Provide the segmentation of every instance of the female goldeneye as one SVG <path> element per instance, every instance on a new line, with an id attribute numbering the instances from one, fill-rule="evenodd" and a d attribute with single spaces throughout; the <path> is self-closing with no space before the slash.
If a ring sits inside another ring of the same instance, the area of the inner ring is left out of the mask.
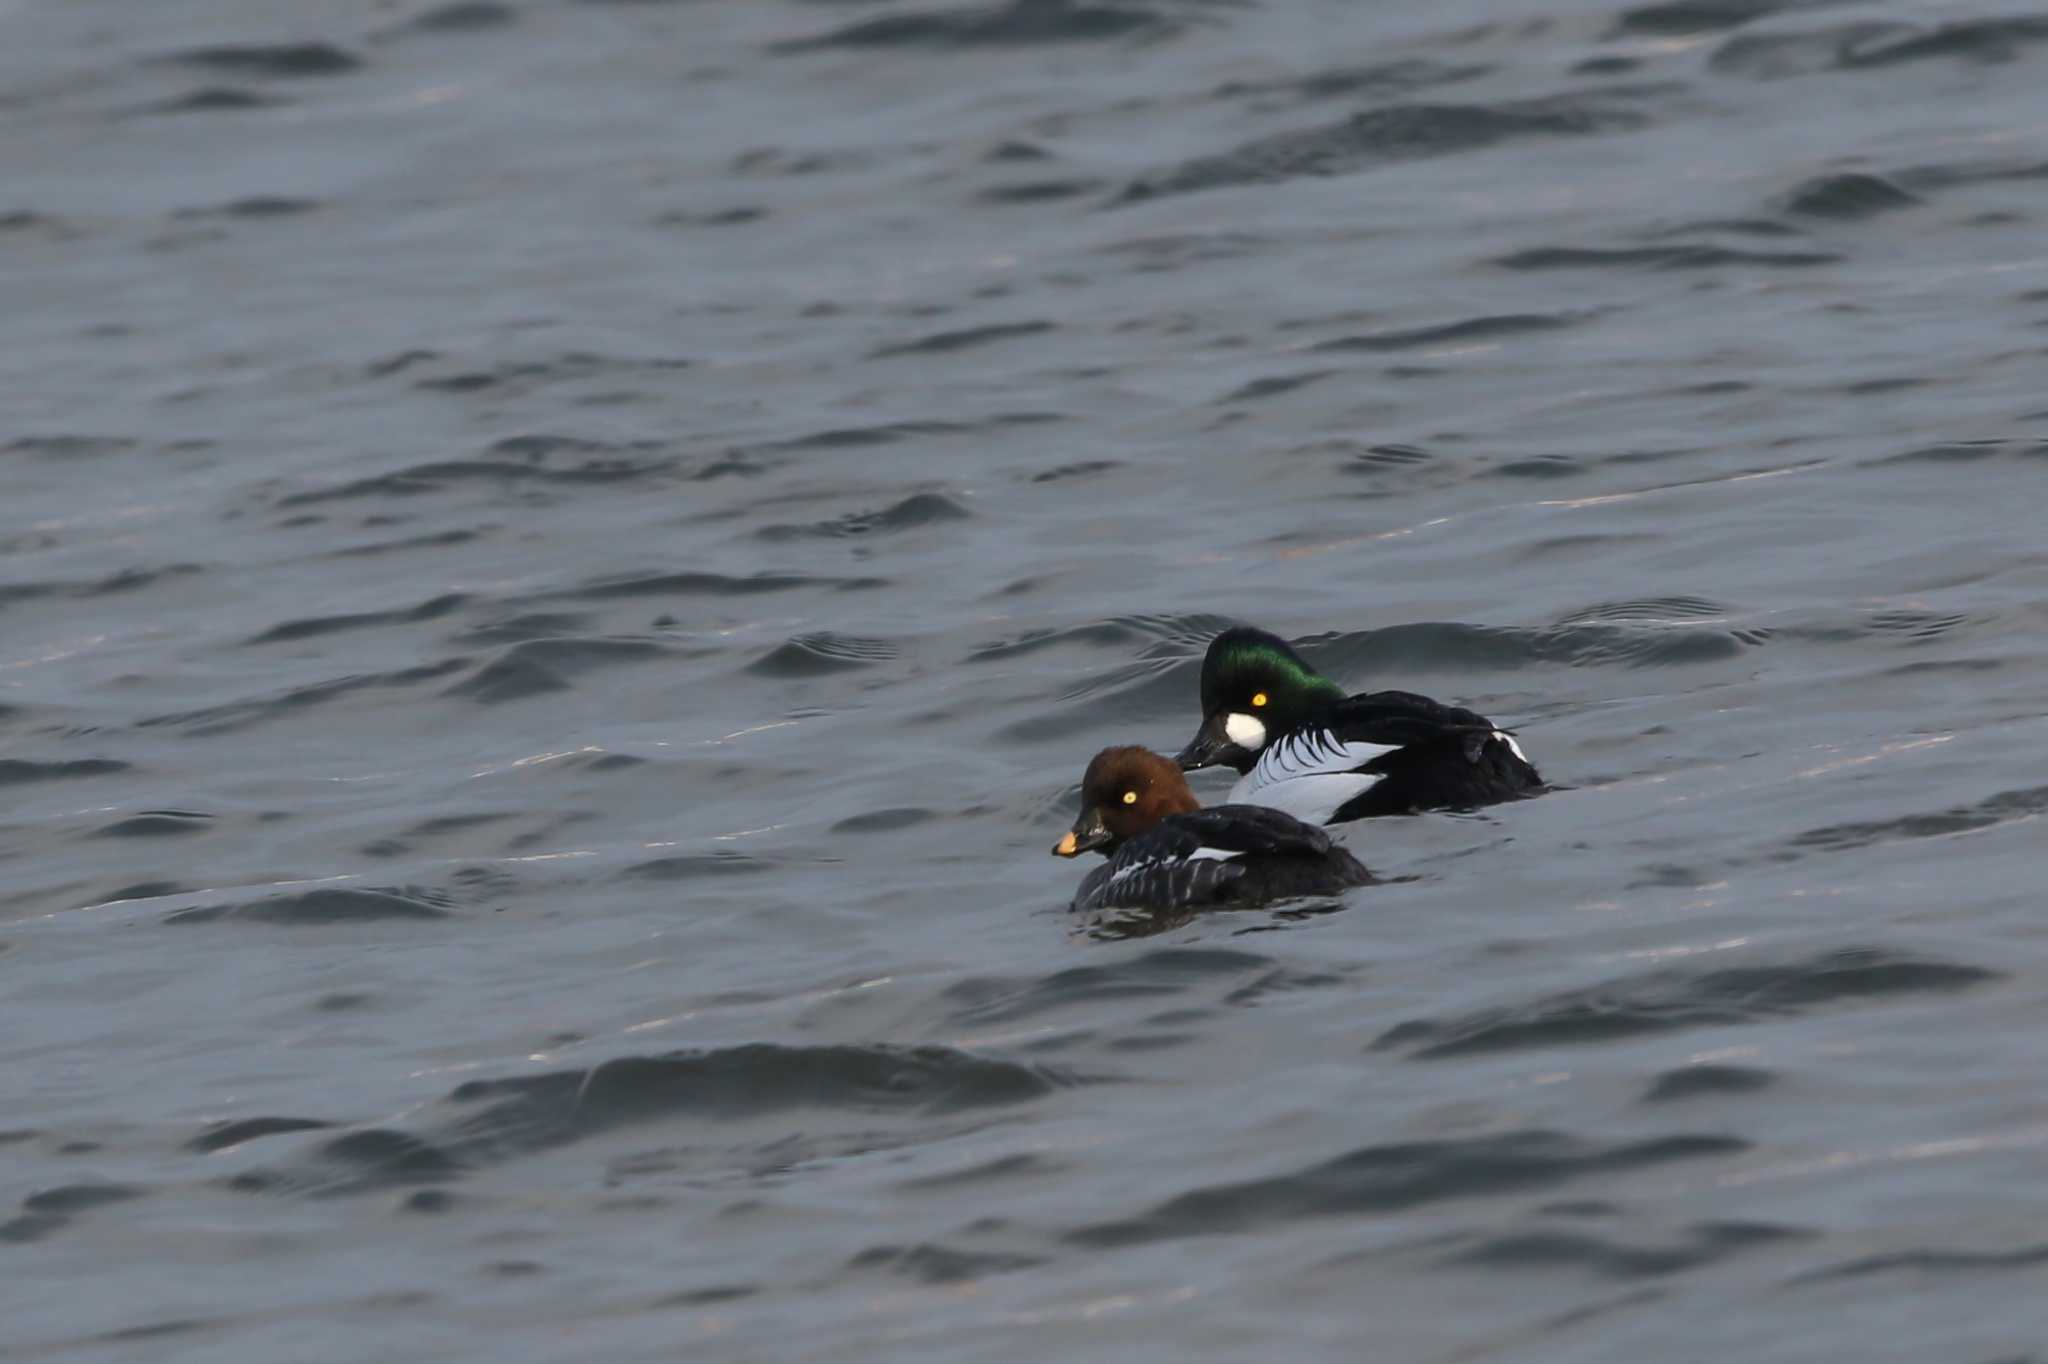
<path id="1" fill-rule="evenodd" d="M 1234 803 L 1273 806 L 1314 824 L 1446 808 L 1465 809 L 1537 795 L 1545 786 L 1511 734 L 1479 714 L 1406 692 L 1386 691 L 1346 696 L 1338 684 L 1322 676 L 1278 636 L 1246 626 L 1219 633 L 1205 655 L 1200 685 L 1204 722 L 1177 760 L 1188 771 L 1221 763 L 1241 774 L 1227 798 Z"/>
<path id="2" fill-rule="evenodd" d="M 1075 911 L 1114 908 L 1177 909 L 1208 905 L 1246 906 L 1297 896 L 1328 895 L 1375 880 L 1364 866 L 1320 829 L 1273 807 L 1229 804 L 1202 810 L 1179 766 L 1146 748 L 1108 747 L 1094 756 L 1083 778 L 1081 814 L 1051 852 L 1064 858 L 1099 849 L 1109 860 L 1086 876 L 1071 904 Z"/>

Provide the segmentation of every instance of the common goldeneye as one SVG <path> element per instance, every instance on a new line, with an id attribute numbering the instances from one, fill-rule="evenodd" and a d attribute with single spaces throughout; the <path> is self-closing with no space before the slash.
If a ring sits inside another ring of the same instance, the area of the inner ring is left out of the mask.
<path id="1" fill-rule="evenodd" d="M 1225 805 L 1202 809 L 1178 765 L 1146 748 L 1108 747 L 1096 755 L 1084 773 L 1081 813 L 1051 852 L 1069 858 L 1093 849 L 1110 859 L 1085 877 L 1071 904 L 1076 911 L 1112 908 L 1178 909 L 1209 905 L 1248 906 L 1296 896 L 1329 895 L 1375 880 L 1365 867 L 1321 829 L 1277 809 L 1258 805 Z"/>
<path id="2" fill-rule="evenodd" d="M 1272 806 L 1315 824 L 1446 808 L 1471 808 L 1540 794 L 1545 785 L 1511 734 L 1474 712 L 1406 692 L 1384 691 L 1346 696 L 1338 684 L 1321 675 L 1279 637 L 1257 629 L 1237 626 L 1218 635 L 1208 648 L 1200 680 L 1203 726 L 1177 759 L 1188 770 L 1222 764 L 1241 774 L 1227 798 L 1233 803 Z"/>

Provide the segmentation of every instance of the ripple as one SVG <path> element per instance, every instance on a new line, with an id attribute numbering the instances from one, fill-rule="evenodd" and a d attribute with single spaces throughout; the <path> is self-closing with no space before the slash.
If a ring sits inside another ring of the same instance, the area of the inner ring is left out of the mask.
<path id="1" fill-rule="evenodd" d="M 430 1125 L 420 1133 L 384 1128 L 359 1129 L 318 1144 L 302 1160 L 279 1168 L 246 1172 L 229 1182 L 248 1192 L 335 1194 L 450 1180 L 463 1173 L 616 1131 L 655 1122 L 736 1123 L 765 1116 L 803 1112 L 807 1130 L 838 1114 L 854 1119 L 871 1147 L 873 1124 L 888 1118 L 929 1120 L 1019 1105 L 1040 1099 L 1071 1082 L 1054 1071 L 941 1046 L 827 1045 L 758 1044 L 617 1058 L 589 1068 L 465 1082 L 429 1111 Z"/>
<path id="2" fill-rule="evenodd" d="M 900 648 L 891 641 L 821 631 L 795 636 L 747 665 L 745 670 L 756 675 L 792 679 L 816 677 L 869 667 L 899 656 Z"/>
<path id="3" fill-rule="evenodd" d="M 395 857 L 419 851 L 422 846 L 445 841 L 452 835 L 501 823 L 512 816 L 504 813 L 480 812 L 437 817 L 418 821 L 398 835 L 373 841 L 358 850 L 364 855 L 374 857 Z"/>
<path id="4" fill-rule="evenodd" d="M 1012 1023 L 1096 1002 L 1180 996 L 1229 984 L 1236 987 L 1225 992 L 1225 1002 L 1244 1006 L 1273 991 L 1320 988 L 1343 982 L 1342 975 L 1284 967 L 1264 955 L 1234 950 L 1193 947 L 1158 949 L 1109 965 L 1073 967 L 1040 977 L 971 977 L 948 986 L 941 995 L 949 1022 L 961 1026 Z"/>
<path id="5" fill-rule="evenodd" d="M 1276 183 L 1301 177 L 1352 174 L 1381 164 L 1467 152 L 1522 138 L 1576 136 L 1641 127 L 1649 120 L 1640 112 L 1623 106 L 1611 93 L 1607 96 L 1563 95 L 1489 105 L 1414 104 L 1386 106 L 1357 113 L 1339 122 L 1267 136 L 1216 155 L 1200 157 L 1131 183 L 1120 198 L 1126 202 L 1232 186 Z"/>
<path id="6" fill-rule="evenodd" d="M 179 811 L 148 811 L 107 825 L 96 831 L 97 836 L 122 837 L 147 837 L 180 836 L 204 832 L 213 816 L 202 813 Z"/>
<path id="7" fill-rule="evenodd" d="M 1843 258 L 1837 253 L 1814 251 L 1759 252 L 1706 244 L 1673 244 L 1667 245 L 1618 248 L 1538 247 L 1522 250 L 1497 259 L 1496 264 L 1509 269 L 1527 271 L 1598 268 L 1682 270 L 1743 266 L 1774 268 L 1797 268 L 1837 263 Z"/>
<path id="8" fill-rule="evenodd" d="M 366 689 L 395 689 L 435 680 L 468 666 L 465 659 L 451 659 L 436 663 L 384 673 L 353 674 L 262 697 L 195 710 L 150 717 L 137 722 L 139 727 L 179 726 L 198 734 L 226 733 L 271 720 Z"/>
<path id="9" fill-rule="evenodd" d="M 949 353 L 1022 337 L 1037 335 L 1055 330 L 1055 324 L 1047 321 L 1035 320 L 1014 323 L 996 324 L 938 333 L 906 342 L 885 345 L 870 352 L 870 358 L 883 358 L 906 355 L 928 355 Z"/>
<path id="10" fill-rule="evenodd" d="M 1799 1274 L 1787 1281 L 1794 1285 L 1864 1277 L 1879 1274 L 1905 1272 L 1917 1277 L 1956 1273 L 1975 1274 L 1987 1271 L 2035 1269 L 2048 1262 L 2048 1243 L 1999 1251 L 1980 1251 L 1924 1248 L 1867 1256 Z"/>
<path id="11" fill-rule="evenodd" d="M 938 818 L 937 811 L 916 807 L 895 807 L 864 812 L 839 820 L 831 826 L 830 832 L 861 835 L 880 834 L 917 826 Z"/>
<path id="12" fill-rule="evenodd" d="M 18 437 L 0 447 L 0 453 L 64 460 L 94 458 L 129 452 L 137 448 L 138 442 L 130 438 L 73 434 L 52 434 Z"/>
<path id="13" fill-rule="evenodd" d="M 2048 810 L 2048 786 L 2005 791 L 1970 805 L 1882 820 L 1829 825 L 1809 830 L 1789 840 L 1788 848 L 1837 852 L 1859 849 L 1897 840 L 1936 837 L 1994 827 L 2001 824 L 2028 820 Z"/>
<path id="14" fill-rule="evenodd" d="M 1785 201 L 1785 211 L 1799 215 L 1839 220 L 1858 220 L 1921 204 L 1920 198 L 1886 179 L 1868 173 L 1840 173 L 1813 178 L 1801 184 L 1788 194 Z"/>
<path id="15" fill-rule="evenodd" d="M 453 0 L 417 15 L 402 25 L 405 31 L 423 33 L 446 34 L 471 33 L 500 29 L 511 25 L 517 20 L 517 12 L 507 5 L 491 0 Z"/>
<path id="16" fill-rule="evenodd" d="M 1951 464 L 1976 462 L 2002 457 L 2039 458 L 2048 454 L 2048 442 L 2017 439 L 1989 438 L 1974 440 L 1952 441 L 1879 458 L 1874 464 L 1919 463 Z"/>
<path id="17" fill-rule="evenodd" d="M 297 216 L 316 211 L 323 206 L 320 201 L 271 195 L 242 198 L 211 207 L 200 207 L 177 210 L 172 216 L 178 219 L 240 218 L 260 219 Z"/>
<path id="18" fill-rule="evenodd" d="M 881 16 L 814 36 L 772 43 L 771 51 L 788 54 L 836 48 L 883 48 L 944 51 L 977 47 L 1098 41 L 1144 36 L 1163 37 L 1183 26 L 1148 8 L 1086 3 L 1081 0 L 1013 0 L 993 6 L 908 12 Z"/>
<path id="19" fill-rule="evenodd" d="M 761 1291 L 760 1286 L 736 1284 L 717 1284 L 701 1288 L 681 1291 L 658 1299 L 651 1305 L 658 1309 L 681 1307 L 698 1307 L 741 1300 L 754 1296 Z"/>
<path id="20" fill-rule="evenodd" d="M 1615 34 L 1642 34 L 1671 37 L 1692 35 L 1731 29 L 1792 7 L 1799 0 L 1668 0 L 1625 11 L 1616 20 Z"/>
<path id="21" fill-rule="evenodd" d="M 1121 467 L 1123 462 L 1112 460 L 1088 460 L 1061 464 L 1032 474 L 1029 480 L 1034 483 L 1050 483 L 1090 477 Z"/>
<path id="22" fill-rule="evenodd" d="M 0 759 L 0 786 L 108 775 L 130 770 L 131 765 L 122 761 L 107 759 L 81 759 L 45 762 L 16 759 Z"/>
<path id="23" fill-rule="evenodd" d="M 361 58 L 324 41 L 267 45 L 222 45 L 192 49 L 173 54 L 165 60 L 180 64 L 227 72 L 275 78 L 290 78 L 337 75 L 357 70 L 364 64 Z"/>
<path id="24" fill-rule="evenodd" d="M 1583 315 L 1561 314 L 1508 314 L 1483 316 L 1435 326 L 1346 337 L 1320 342 L 1309 349 L 1318 352 L 1380 352 L 1477 343 L 1506 337 L 1553 331 L 1572 326 L 1586 319 Z"/>
<path id="25" fill-rule="evenodd" d="M 1840 60 L 1845 67 L 1880 67 L 1933 58 L 1959 58 L 1981 63 L 2005 62 L 2016 59 L 2026 45 L 2048 41 L 2048 17 L 2030 15 L 1962 20 L 1933 27 L 1871 35 L 1844 45 Z"/>
<path id="26" fill-rule="evenodd" d="M 1726 42 L 1709 59 L 1709 67 L 1720 72 L 1763 79 L 1785 78 L 1833 70 L 1871 70 L 1927 59 L 1956 59 L 1983 64 L 2015 60 L 2027 46 L 2048 40 L 2048 19 L 2034 15 L 1966 20 L 1931 27 L 1886 21 L 1861 21 L 1808 31 L 1739 35 Z"/>
<path id="27" fill-rule="evenodd" d="M 1793 1240 L 1809 1240 L 1820 1234 L 1810 1229 L 1751 1222 L 1701 1222 L 1687 1228 L 1683 1242 L 1667 1246 L 1630 1245 L 1588 1233 L 1543 1230 L 1502 1234 L 1449 1257 L 1445 1263 L 1523 1273 L 1548 1269 L 1579 1270 L 1618 1280 L 1663 1276 L 1701 1268 L 1749 1250 Z"/>
<path id="28" fill-rule="evenodd" d="M 711 572 L 689 571 L 655 574 L 627 574 L 598 578 L 581 586 L 542 594 L 539 600 L 603 601 L 642 597 L 683 596 L 739 597 L 817 587 L 846 591 L 885 586 L 885 579 L 824 577 L 782 572 L 763 572 L 744 577 Z"/>
<path id="29" fill-rule="evenodd" d="M 854 449 L 885 445 L 930 436 L 968 433 L 975 428 L 970 424 L 940 421 L 906 421 L 865 426 L 827 429 L 786 440 L 768 443 L 754 448 L 763 452 L 798 453 L 817 450 Z"/>
<path id="30" fill-rule="evenodd" d="M 1257 401 L 1285 394 L 1340 373 L 1338 370 L 1323 369 L 1263 378 L 1248 382 L 1217 400 L 1220 404 Z"/>
<path id="31" fill-rule="evenodd" d="M 204 1131 L 187 1142 L 186 1149 L 207 1155 L 269 1136 L 330 1128 L 336 1125 L 324 1120 L 266 1116 L 212 1124 Z"/>
<path id="32" fill-rule="evenodd" d="M 1871 613 L 1864 619 L 1864 627 L 1868 632 L 1899 637 L 1915 643 L 1940 639 L 1955 633 L 1976 619 L 1966 612 L 1938 612 L 1909 609 L 1890 609 Z"/>
<path id="33" fill-rule="evenodd" d="M 1472 625 L 1453 622 L 1424 622 L 1300 641 L 1314 663 L 1331 676 L 1425 670 L 1514 669 L 1549 664 L 1577 667 L 1652 667 L 1700 665 L 1735 658 L 1769 639 L 1769 631 L 1684 626 L 1674 623 L 1584 621 L 1537 629 Z"/>
<path id="34" fill-rule="evenodd" d="M 251 645 L 300 640 L 333 633 L 388 625 L 413 623 L 437 619 L 460 609 L 470 599 L 463 593 L 446 593 L 411 607 L 333 616 L 307 618 L 283 622 L 252 637 L 244 643 Z"/>
<path id="35" fill-rule="evenodd" d="M 978 192 L 976 198 L 983 202 L 1001 205 L 1013 205 L 1055 202 L 1090 196 L 1104 189 L 1107 182 L 1095 178 L 1079 177 L 1012 182 L 990 186 Z"/>
<path id="36" fill-rule="evenodd" d="M 1658 1075 L 1641 1096 L 1641 1102 L 1650 1103 L 1676 1102 L 1697 1097 L 1752 1093 L 1775 1084 L 1778 1077 L 1766 1069 L 1701 1063 L 1674 1068 Z"/>
<path id="37" fill-rule="evenodd" d="M 850 514 L 816 523 L 775 525 L 760 528 L 755 533 L 757 538 L 773 541 L 813 538 L 853 538 L 901 532 L 929 526 L 972 519 L 973 514 L 953 499 L 937 493 L 919 493 L 882 509 Z"/>
<path id="38" fill-rule="evenodd" d="M 113 1203 L 131 1200 L 142 1196 L 141 1190 L 125 1185 L 97 1183 L 80 1183 L 61 1186 L 38 1192 L 25 1197 L 22 1204 L 25 1211 L 33 1213 L 68 1215 Z"/>
<path id="39" fill-rule="evenodd" d="M 30 581 L 0 584 L 0 605 L 53 598 L 89 599 L 144 589 L 165 580 L 203 572 L 201 566 L 194 564 L 172 564 L 156 569 L 128 568 L 98 579 Z"/>
<path id="40" fill-rule="evenodd" d="M 396 539 L 349 546 L 324 552 L 323 557 L 342 558 L 375 557 L 387 554 L 418 549 L 442 548 L 473 542 L 483 533 L 477 530 L 458 529 L 450 531 L 432 532 Z"/>
<path id="41" fill-rule="evenodd" d="M 983 643 L 972 648 L 963 661 L 970 664 L 1012 660 L 1073 645 L 1095 648 L 1120 648 L 1146 641 L 1148 636 L 1145 631 L 1129 621 L 1110 620 L 1069 627 L 1031 629 L 1009 638 Z"/>
<path id="42" fill-rule="evenodd" d="M 927 1284 L 960 1284 L 997 1274 L 1031 1268 L 1047 1262 L 1045 1257 L 1015 1253 L 962 1251 L 934 1243 L 923 1243 L 910 1246 L 886 1244 L 870 1247 L 854 1255 L 846 1264 L 849 1269 L 882 1268 Z"/>
<path id="43" fill-rule="evenodd" d="M 164 114 L 237 111 L 285 106 L 292 102 L 280 97 L 232 87 L 209 86 L 146 107 L 142 112 Z"/>
<path id="44" fill-rule="evenodd" d="M 1469 81 L 1489 74 L 1494 68 L 1480 64 L 1450 65 L 1423 58 L 1407 58 L 1382 63 L 1332 68 L 1277 79 L 1233 80 L 1215 88 L 1211 93 L 1213 98 L 1265 100 L 1277 95 L 1295 103 L 1356 98 L 1390 99 L 1433 87 Z"/>
<path id="45" fill-rule="evenodd" d="M 1557 1131 L 1534 1130 L 1483 1136 L 1363 1147 L 1342 1156 L 1275 1177 L 1199 1188 L 1175 1197 L 1134 1218 L 1083 1226 L 1063 1238 L 1086 1247 L 1111 1248 L 1166 1239 L 1243 1232 L 1310 1218 L 1395 1211 L 1441 1201 L 1512 1192 L 1544 1190 L 1587 1175 L 1608 1174 L 1678 1161 L 1739 1153 L 1750 1148 L 1744 1140 L 1722 1135 L 1680 1135 L 1606 1146 Z"/>
<path id="46" fill-rule="evenodd" d="M 95 1208 L 143 1197 L 143 1191 L 130 1186 L 106 1183 L 78 1183 L 56 1187 L 28 1195 L 22 1202 L 23 1214 L 0 1225 L 0 1243 L 29 1243 L 42 1240 L 69 1225 L 74 1215 Z"/>
<path id="47" fill-rule="evenodd" d="M 620 874 L 631 879 L 663 881 L 684 881 L 766 873 L 777 869 L 777 862 L 730 851 L 723 851 L 707 854 L 667 856 L 627 866 Z"/>
<path id="48" fill-rule="evenodd" d="M 1559 617 L 1557 624 L 1563 626 L 1600 622 L 1650 624 L 1674 623 L 1688 620 L 1719 619 L 1734 613 L 1735 607 L 1697 596 L 1676 595 L 1596 604 Z"/>
<path id="49" fill-rule="evenodd" d="M 440 492 L 468 483 L 505 484 L 530 483 L 577 486 L 604 485 L 637 481 L 668 473 L 676 467 L 675 459 L 641 460 L 619 457 L 592 458 L 570 467 L 557 468 L 505 459 L 477 459 L 428 462 L 327 488 L 290 494 L 277 498 L 273 506 L 281 509 L 369 497 L 404 498 Z"/>
<path id="50" fill-rule="evenodd" d="M 165 916 L 165 924 L 195 924 L 228 921 L 242 921 L 291 927 L 314 927 L 378 921 L 439 919 L 448 917 L 446 911 L 427 901 L 417 890 L 323 887 L 311 890 L 277 895 L 249 902 L 187 908 Z"/>
<path id="51" fill-rule="evenodd" d="M 1704 972 L 1661 970 L 1448 1018 L 1411 1020 L 1395 1026 L 1371 1043 L 1372 1051 L 1406 1049 L 1411 1059 L 1426 1060 L 1535 1048 L 1602 1043 L 1695 1028 L 1739 1025 L 1798 1015 L 1841 1003 L 1873 1001 L 1904 994 L 1956 992 L 2002 978 L 1998 972 L 1873 947 L 1842 949 L 1787 963 L 1732 967 Z"/>
<path id="52" fill-rule="evenodd" d="M 443 694 L 492 705 L 573 689 L 572 678 L 584 672 L 625 663 L 643 662 L 666 656 L 670 651 L 660 644 L 640 639 L 600 637 L 565 637 L 528 640 L 511 646 L 470 677 L 446 689 Z"/>
<path id="53" fill-rule="evenodd" d="M 588 626 L 591 618 L 583 614 L 562 612 L 538 612 L 499 617 L 464 630 L 455 637 L 463 642 L 483 645 L 519 643 L 539 639 L 574 635 Z"/>
<path id="54" fill-rule="evenodd" d="M 1492 465 L 1484 470 L 1484 476 L 1530 479 L 1553 479 L 1575 477 L 1588 471 L 1586 463 L 1570 455 L 1551 454 L 1505 461 Z"/>

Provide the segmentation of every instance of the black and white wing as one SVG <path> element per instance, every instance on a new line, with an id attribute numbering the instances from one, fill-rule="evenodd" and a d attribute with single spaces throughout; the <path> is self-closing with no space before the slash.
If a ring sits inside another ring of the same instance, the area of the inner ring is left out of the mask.
<path id="1" fill-rule="evenodd" d="M 1286 734 L 1265 746 L 1253 768 L 1236 782 L 1228 796 L 1230 803 L 1270 807 L 1312 824 L 1321 824 L 1345 804 L 1381 780 L 1383 774 L 1372 765 L 1401 746 L 1364 738 L 1345 738 L 1335 729 L 1313 728 Z"/>
<path id="2" fill-rule="evenodd" d="M 1223 853 L 1192 859 L 1162 859 L 1131 855 L 1136 845 L 1127 845 L 1111 863 L 1097 869 L 1083 884 L 1074 902 L 1074 909 L 1171 909 L 1209 904 L 1223 898 L 1224 888 L 1244 875 L 1244 867 Z"/>
<path id="3" fill-rule="evenodd" d="M 1272 808 L 1226 805 L 1173 816 L 1128 842 L 1084 881 L 1073 905 L 1077 909 L 1118 908 L 1183 908 L 1224 900 L 1228 888 L 1247 871 L 1242 859 L 1251 854 L 1287 853 L 1321 855 L 1332 846 L 1327 834 Z"/>
<path id="4" fill-rule="evenodd" d="M 1427 750 L 1453 762 L 1478 763 L 1491 741 L 1504 743 L 1517 761 L 1527 763 L 1513 737 L 1480 714 L 1408 692 L 1384 691 L 1348 697 L 1323 724 L 1284 735 L 1266 746 L 1252 770 L 1233 787 L 1229 800 L 1278 808 L 1309 822 L 1323 823 L 1395 769 L 1394 755 L 1409 750 Z"/>

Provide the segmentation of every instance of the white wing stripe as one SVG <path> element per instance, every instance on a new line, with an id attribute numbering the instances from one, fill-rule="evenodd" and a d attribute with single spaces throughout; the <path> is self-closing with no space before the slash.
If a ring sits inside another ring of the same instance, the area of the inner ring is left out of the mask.
<path id="1" fill-rule="evenodd" d="M 1173 867 L 1177 862 L 1205 860 L 1228 860 L 1242 856 L 1242 852 L 1199 847 L 1180 857 L 1154 857 L 1135 859 L 1115 869 L 1104 888 L 1117 886 L 1153 871 Z"/>

